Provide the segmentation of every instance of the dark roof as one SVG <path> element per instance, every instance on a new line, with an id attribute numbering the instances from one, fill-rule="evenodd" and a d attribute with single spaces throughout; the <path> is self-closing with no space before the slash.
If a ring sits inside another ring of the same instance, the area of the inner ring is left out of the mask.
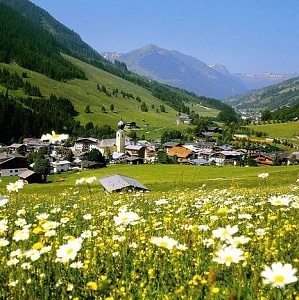
<path id="1" fill-rule="evenodd" d="M 126 189 L 148 190 L 148 188 L 146 187 L 137 180 L 133 178 L 126 176 L 118 174 L 115 174 L 110 176 L 104 177 L 99 179 L 99 182 L 102 184 L 106 191 L 110 192 L 115 191 L 120 191 Z"/>
<path id="2" fill-rule="evenodd" d="M 78 164 L 80 165 L 84 168 L 90 168 L 105 167 L 105 164 L 103 163 L 91 161 L 85 160 L 82 161 Z"/>
<path id="3" fill-rule="evenodd" d="M 170 148 L 173 147 L 180 145 L 180 143 L 176 142 L 166 142 L 165 144 L 164 142 L 164 147 Z"/>

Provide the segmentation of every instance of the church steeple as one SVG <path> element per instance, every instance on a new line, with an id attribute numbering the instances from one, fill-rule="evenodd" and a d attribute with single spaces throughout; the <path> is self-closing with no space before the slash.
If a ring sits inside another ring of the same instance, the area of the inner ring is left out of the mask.
<path id="1" fill-rule="evenodd" d="M 125 132 L 124 130 L 125 124 L 122 119 L 121 119 L 118 124 L 118 128 L 119 128 L 116 133 L 116 151 L 119 153 L 125 153 Z"/>

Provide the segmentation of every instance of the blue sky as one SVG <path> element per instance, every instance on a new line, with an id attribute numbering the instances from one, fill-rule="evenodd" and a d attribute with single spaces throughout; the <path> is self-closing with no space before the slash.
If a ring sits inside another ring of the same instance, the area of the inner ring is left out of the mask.
<path id="1" fill-rule="evenodd" d="M 116 51 L 124 53 L 137 49 L 149 44 L 155 44 L 163 49 L 174 50 L 194 57 L 208 64 L 218 63 L 226 66 L 231 73 L 239 73 L 260 74 L 264 72 L 282 73 L 299 72 L 299 0 L 148 0 L 29 0 L 49 12 L 56 19 L 80 35 L 83 40 L 100 53 L 106 51 Z"/>

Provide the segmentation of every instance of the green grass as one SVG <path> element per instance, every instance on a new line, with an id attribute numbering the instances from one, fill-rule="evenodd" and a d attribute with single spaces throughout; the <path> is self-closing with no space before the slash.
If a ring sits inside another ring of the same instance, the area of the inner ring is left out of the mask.
<path id="1" fill-rule="evenodd" d="M 147 187 L 153 192 L 167 192 L 175 190 L 194 189 L 201 188 L 204 184 L 207 190 L 218 189 L 231 189 L 256 188 L 286 186 L 296 183 L 298 176 L 299 166 L 248 167 L 244 168 L 230 166 L 216 167 L 211 166 L 207 167 L 178 165 L 113 165 L 103 169 L 91 170 L 84 170 L 80 172 L 73 172 L 54 175 L 49 176 L 47 184 L 29 184 L 22 193 L 39 193 L 51 195 L 61 193 L 67 188 L 74 189 L 76 180 L 82 177 L 88 177 L 95 176 L 99 178 L 118 173 L 119 174 L 135 178 Z M 9 182 L 13 182 L 18 178 L 14 177 L 3 177 L 0 192 L 5 193 L 5 185 Z M 101 193 L 103 189 L 99 182 L 91 185 L 97 192 Z M 258 174 L 266 172 L 270 174 L 266 181 L 258 178 Z"/>
<path id="2" fill-rule="evenodd" d="M 278 139 L 286 139 L 290 141 L 294 144 L 299 145 L 299 139 L 295 136 L 299 136 L 299 123 L 298 121 L 296 122 L 281 123 L 273 124 L 267 124 L 255 125 L 249 126 L 256 131 L 259 131 L 267 133 L 269 137 L 275 138 Z"/>

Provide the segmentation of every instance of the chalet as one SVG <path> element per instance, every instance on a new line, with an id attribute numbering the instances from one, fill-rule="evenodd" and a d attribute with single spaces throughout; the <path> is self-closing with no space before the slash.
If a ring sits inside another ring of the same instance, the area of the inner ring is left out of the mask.
<path id="1" fill-rule="evenodd" d="M 179 124 L 183 124 L 181 123 L 186 124 L 191 124 L 192 122 L 192 118 L 191 118 L 188 116 L 179 116 L 179 118 L 178 118 L 176 123 Z"/>
<path id="2" fill-rule="evenodd" d="M 266 153 L 268 152 L 264 149 L 260 147 L 251 147 L 247 149 L 247 152 L 250 156 L 255 157 L 262 153 Z"/>
<path id="3" fill-rule="evenodd" d="M 103 157 L 107 158 L 106 159 L 110 158 L 111 153 L 116 151 L 116 140 L 115 138 L 113 139 L 104 139 L 100 141 L 99 142 L 97 146 L 96 146 L 98 150 L 102 153 Z"/>
<path id="4" fill-rule="evenodd" d="M 264 165 L 264 166 L 277 164 L 279 165 L 283 163 L 283 164 L 287 164 L 288 162 L 288 156 L 286 153 L 282 152 L 274 152 L 270 153 L 262 153 L 255 157 L 255 160 L 258 166 Z"/>
<path id="5" fill-rule="evenodd" d="M 206 141 L 202 142 L 198 142 L 197 145 L 199 148 L 204 149 L 213 149 L 215 145 L 215 142 L 213 141 L 209 142 Z"/>
<path id="6" fill-rule="evenodd" d="M 27 151 L 38 151 L 43 148 L 46 148 L 47 150 L 47 154 L 50 154 L 55 146 L 50 143 L 51 142 L 45 142 L 39 139 L 35 138 L 26 138 L 24 139 L 23 140 L 23 144 L 26 145 Z"/>
<path id="7" fill-rule="evenodd" d="M 232 150 L 230 151 L 220 151 L 215 153 L 210 156 L 212 157 L 222 158 L 225 163 L 233 164 L 239 156 L 243 155 L 243 152 L 236 151 L 232 151 Z"/>
<path id="8" fill-rule="evenodd" d="M 19 175 L 20 180 L 21 180 L 29 184 L 32 183 L 39 183 L 43 182 L 42 177 L 42 175 L 38 173 L 32 171 L 32 170 L 28 170 L 23 172 Z"/>
<path id="9" fill-rule="evenodd" d="M 202 132 L 196 135 L 196 137 L 197 141 L 200 142 L 212 142 L 213 134 L 212 132 Z"/>
<path id="10" fill-rule="evenodd" d="M 128 130 L 132 129 L 139 128 L 136 124 L 136 122 L 132 122 L 134 121 L 130 122 L 126 122 L 125 127 L 125 129 L 129 129 Z"/>
<path id="11" fill-rule="evenodd" d="M 184 147 L 176 146 L 178 147 L 174 147 L 171 149 L 170 150 L 167 155 L 171 157 L 177 156 L 179 162 L 181 162 L 186 159 L 191 158 L 191 157 L 194 153 L 193 151 Z"/>
<path id="12" fill-rule="evenodd" d="M 80 165 L 82 169 L 94 169 L 103 168 L 107 166 L 103 163 L 86 160 L 84 160 L 80 162 Z"/>
<path id="13" fill-rule="evenodd" d="M 110 165 L 111 164 L 118 164 L 126 162 L 126 157 L 124 153 L 114 152 L 111 155 Z"/>
<path id="14" fill-rule="evenodd" d="M 7 154 L 3 154 L 3 152 L 0 156 L 0 177 L 9 176 L 17 176 L 23 172 L 28 170 L 28 166 L 27 163 L 26 158 L 20 155 L 18 156 L 14 156 Z"/>
<path id="15" fill-rule="evenodd" d="M 144 158 L 136 156 L 127 156 L 126 158 L 126 162 L 129 164 L 135 165 L 138 164 L 143 164 L 144 162 Z"/>
<path id="16" fill-rule="evenodd" d="M 230 145 L 225 144 L 225 145 L 214 146 L 213 150 L 217 152 L 220 151 L 229 151 L 233 150 L 233 146 L 231 145 Z"/>
<path id="17" fill-rule="evenodd" d="M 64 161 L 59 161 L 51 162 L 51 167 L 52 165 L 53 171 L 51 172 L 56 173 L 65 172 L 69 170 L 70 168 L 71 162 L 70 162 L 66 160 L 62 160 Z"/>
<path id="18" fill-rule="evenodd" d="M 99 140 L 95 138 L 90 137 L 88 138 L 79 138 L 75 141 L 74 150 L 83 152 L 88 151 L 88 152 L 93 149 L 98 147 Z"/>
<path id="19" fill-rule="evenodd" d="M 145 147 L 141 145 L 128 145 L 124 147 L 127 155 L 131 157 L 139 157 L 144 159 L 145 157 Z"/>
<path id="20" fill-rule="evenodd" d="M 222 132 L 222 128 L 215 126 L 207 126 L 207 130 L 208 132 L 217 133 L 221 133 Z"/>
<path id="21" fill-rule="evenodd" d="M 181 144 L 177 142 L 165 142 L 167 143 L 163 143 L 165 144 L 163 145 L 166 152 L 167 153 L 174 147 L 180 146 Z"/>
<path id="22" fill-rule="evenodd" d="M 12 144 L 9 146 L 8 147 L 11 152 L 20 153 L 25 154 L 27 149 L 26 145 L 24 144 L 12 143 L 14 144 Z"/>

